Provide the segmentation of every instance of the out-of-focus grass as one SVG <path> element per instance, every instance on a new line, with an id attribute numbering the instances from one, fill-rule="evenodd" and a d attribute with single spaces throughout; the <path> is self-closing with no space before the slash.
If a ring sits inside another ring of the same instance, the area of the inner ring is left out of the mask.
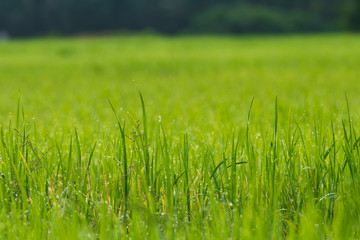
<path id="1" fill-rule="evenodd" d="M 1 126 L 0 163 L 0 213 L 1 217 L 0 236 L 10 238 L 117 238 L 228 238 L 298 238 L 307 239 L 359 237 L 359 212 L 360 195 L 357 190 L 360 167 L 358 123 L 360 48 L 358 35 L 285 35 L 281 36 L 205 37 L 173 37 L 141 36 L 125 37 L 16 40 L 8 42 L 0 42 L 0 122 Z M 145 105 L 139 100 L 138 88 L 144 97 Z"/>
<path id="2" fill-rule="evenodd" d="M 324 111 L 338 112 L 343 104 L 345 91 L 354 105 L 360 102 L 358 95 L 360 85 L 358 84 L 360 55 L 359 35 L 338 35 L 284 36 L 280 37 L 183 37 L 173 38 L 151 37 L 122 37 L 87 39 L 43 39 L 0 43 L 0 84 L 1 118 L 3 123 L 8 117 L 8 113 L 15 110 L 18 98 L 21 98 L 28 115 L 37 118 L 38 126 L 59 125 L 66 128 L 75 124 L 91 128 L 97 120 L 106 126 L 113 122 L 107 103 L 108 97 L 125 109 L 133 111 L 139 108 L 136 88 L 140 89 L 146 97 L 148 106 L 151 112 L 150 117 L 157 119 L 159 115 L 182 130 L 190 127 L 200 132 L 218 130 L 243 120 L 251 98 L 255 97 L 254 114 L 254 121 L 260 120 L 266 125 L 276 95 L 280 99 L 280 111 L 287 113 L 290 109 L 300 117 L 324 105 Z"/>

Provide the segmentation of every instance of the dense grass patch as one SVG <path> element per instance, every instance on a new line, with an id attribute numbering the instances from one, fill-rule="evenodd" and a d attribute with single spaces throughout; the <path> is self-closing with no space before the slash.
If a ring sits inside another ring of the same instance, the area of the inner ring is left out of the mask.
<path id="1" fill-rule="evenodd" d="M 358 189 L 360 165 L 360 141 L 358 129 L 359 79 L 360 46 L 358 35 L 318 35 L 320 36 L 244 37 L 183 37 L 173 38 L 151 37 L 124 37 L 85 39 L 43 39 L 0 43 L 1 134 L 0 155 L 0 237 L 5 238 L 57 238 L 61 239 L 88 238 L 203 238 L 314 239 L 329 238 L 338 239 L 359 238 L 360 196 Z"/>

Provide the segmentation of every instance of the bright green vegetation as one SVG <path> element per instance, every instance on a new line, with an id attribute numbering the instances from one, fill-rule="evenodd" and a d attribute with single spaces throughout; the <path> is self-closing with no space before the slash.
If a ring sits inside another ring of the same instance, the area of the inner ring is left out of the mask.
<path id="1" fill-rule="evenodd" d="M 0 238 L 17 239 L 112 239 L 117 238 L 148 239 L 222 239 L 231 238 L 282 239 L 358 239 L 360 235 L 360 147 L 359 116 L 360 38 L 356 35 L 311 35 L 313 36 L 186 37 L 168 38 L 145 36 L 81 39 L 39 39 L 23 41 L 0 42 L 0 121 L 1 125 L 0 162 Z"/>

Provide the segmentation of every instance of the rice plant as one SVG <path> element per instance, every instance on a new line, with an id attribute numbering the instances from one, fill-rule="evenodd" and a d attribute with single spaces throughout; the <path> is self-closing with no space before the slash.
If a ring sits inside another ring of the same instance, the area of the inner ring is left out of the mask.
<path id="1" fill-rule="evenodd" d="M 0 132 L 0 235 L 3 239 L 358 239 L 360 235 L 360 194 L 358 188 L 359 180 L 360 140 L 357 116 L 357 68 L 352 68 L 360 57 L 360 50 L 356 42 L 357 36 L 299 36 L 293 39 L 275 38 L 260 39 L 256 37 L 242 39 L 206 37 L 201 41 L 192 38 L 174 39 L 136 37 L 130 40 L 145 44 L 141 52 L 137 52 L 129 39 L 59 40 L 38 40 L 12 42 L 7 48 L 0 46 L 9 61 L 0 61 L 0 78 L 20 79 L 22 73 L 13 71 L 14 66 L 20 66 L 32 75 L 12 83 L 0 82 L 5 96 L 14 91 L 13 86 L 29 86 L 35 82 L 40 84 L 24 90 L 4 102 L 4 109 L 15 114 L 2 114 Z M 62 70 L 75 82 L 65 86 L 60 79 L 47 81 L 46 77 L 57 77 L 51 72 L 38 72 L 39 79 L 32 81 L 44 60 L 37 58 L 32 49 L 38 50 L 41 42 L 47 50 L 72 49 L 75 58 L 69 57 L 70 64 L 48 53 L 53 65 L 48 68 Z M 280 78 L 292 78 L 294 73 L 315 74 L 314 62 L 327 75 L 341 73 L 349 79 L 336 87 L 335 77 L 325 84 L 301 78 L 292 82 L 298 89 Z M 93 51 L 109 53 L 122 40 L 127 46 L 123 52 L 125 60 L 115 60 L 114 55 L 109 56 L 107 64 L 121 66 L 121 73 L 114 73 L 117 68 L 106 67 L 96 60 L 84 58 Z M 102 77 L 142 74 L 143 78 L 153 77 L 153 83 L 142 82 L 128 85 L 105 79 L 102 86 L 97 80 L 99 72 Z M 305 49 L 313 49 L 315 53 L 290 52 L 301 39 Z M 241 80 L 241 78 L 266 77 L 261 84 Z M 184 45 L 197 51 L 194 55 L 182 52 Z M 265 94 L 275 83 L 279 84 L 277 93 Z M 337 41 L 344 41 L 354 49 L 348 50 L 338 45 Z M 25 55 L 23 59 L 16 58 L 18 48 L 23 48 Z M 155 53 L 151 48 L 162 49 L 166 47 L 173 55 L 167 55 L 167 51 Z M 91 67 L 90 81 L 86 80 L 88 71 L 81 72 L 82 67 Z M 253 67 L 254 73 L 236 69 L 244 66 Z M 220 43 L 224 44 L 222 54 L 212 47 Z M 282 66 L 281 76 L 267 75 L 277 73 L 278 66 Z M 300 60 L 296 66 L 291 63 L 291 56 Z M 328 55 L 324 46 L 333 47 L 333 52 Z M 314 47 L 315 40 L 323 42 L 323 46 Z M 174 79 L 164 83 L 163 74 Z M 309 96 L 300 102 L 299 93 Z M 242 85 L 230 79 L 238 76 Z M 249 47 L 252 51 L 238 45 L 237 41 Z M 154 96 L 156 87 L 164 91 Z M 242 51 L 245 55 L 237 55 L 234 50 Z M 272 53 L 271 62 L 265 53 Z M 280 42 L 284 42 L 282 49 L 278 49 Z M 221 77 L 213 68 L 222 72 Z"/>

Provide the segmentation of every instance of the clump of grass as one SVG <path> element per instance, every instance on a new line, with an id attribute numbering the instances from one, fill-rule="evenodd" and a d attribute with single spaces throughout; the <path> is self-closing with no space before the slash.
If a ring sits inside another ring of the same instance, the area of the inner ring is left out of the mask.
<path id="1" fill-rule="evenodd" d="M 360 139 L 350 113 L 350 105 L 346 97 L 347 117 L 339 122 L 334 121 L 326 122 L 314 117 L 314 125 L 303 127 L 289 114 L 286 129 L 279 124 L 278 99 L 275 100 L 274 125 L 259 137 L 253 133 L 256 127 L 251 125 L 252 100 L 249 109 L 246 124 L 229 133 L 223 133 L 223 139 L 194 141 L 191 133 L 184 133 L 180 141 L 173 141 L 175 137 L 168 134 L 162 122 L 150 129 L 147 123 L 147 111 L 143 97 L 140 92 L 142 120 L 135 120 L 128 113 L 128 121 L 120 119 L 116 107 L 109 101 L 117 122 L 117 130 L 113 137 L 102 139 L 93 139 L 74 130 L 72 134 L 55 143 L 45 139 L 41 140 L 29 128 L 19 102 L 15 127 L 10 120 L 7 130 L 1 127 L 0 163 L 0 211 L 1 219 L 0 238 L 80 238 L 98 239 L 119 238 L 151 239 L 162 238 L 242 238 L 273 239 L 285 238 L 292 239 L 359 238 L 360 196 L 358 189 L 359 177 Z"/>

